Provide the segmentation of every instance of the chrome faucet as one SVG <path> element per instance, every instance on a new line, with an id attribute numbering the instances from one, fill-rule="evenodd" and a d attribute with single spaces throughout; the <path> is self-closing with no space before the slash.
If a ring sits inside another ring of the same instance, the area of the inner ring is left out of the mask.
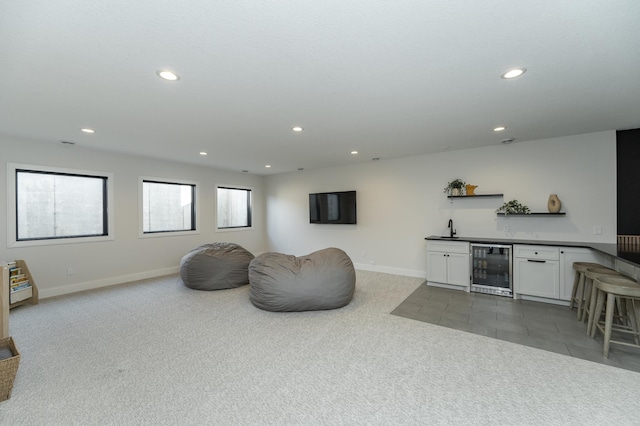
<path id="1" fill-rule="evenodd" d="M 453 223 L 452 219 L 449 219 L 448 226 L 448 227 L 450 230 L 450 238 L 453 238 L 456 233 L 456 232 L 453 227 Z"/>

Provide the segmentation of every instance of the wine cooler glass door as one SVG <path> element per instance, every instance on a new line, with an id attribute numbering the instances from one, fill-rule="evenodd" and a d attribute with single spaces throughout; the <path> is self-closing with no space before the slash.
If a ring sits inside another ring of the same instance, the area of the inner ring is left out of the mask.
<path id="1" fill-rule="evenodd" d="M 472 261 L 472 282 L 471 291 L 487 293 L 508 296 L 512 296 L 512 265 L 511 252 L 512 246 L 502 245 L 489 245 L 475 244 L 471 246 Z"/>

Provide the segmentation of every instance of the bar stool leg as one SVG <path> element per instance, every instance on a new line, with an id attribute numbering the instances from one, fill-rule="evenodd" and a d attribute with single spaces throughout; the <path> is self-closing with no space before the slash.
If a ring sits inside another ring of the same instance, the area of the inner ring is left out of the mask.
<path id="1" fill-rule="evenodd" d="M 594 339 L 596 330 L 598 327 L 599 318 L 602 311 L 605 299 L 605 293 L 601 291 L 597 292 L 596 304 L 594 308 L 593 313 L 590 317 L 594 319 L 590 331 L 590 337 Z"/>
<path id="2" fill-rule="evenodd" d="M 580 320 L 582 316 L 583 307 L 584 303 L 584 292 L 585 274 L 580 272 L 580 275 L 576 292 L 577 302 L 577 319 Z"/>
<path id="3" fill-rule="evenodd" d="M 640 338 L 638 334 L 638 324 L 636 312 L 634 308 L 634 300 L 630 298 L 625 298 L 627 315 L 629 322 L 629 326 L 633 332 L 635 344 L 640 346 Z"/>
<path id="4" fill-rule="evenodd" d="M 640 300 L 638 299 L 632 299 L 632 310 L 633 310 L 636 323 L 636 331 L 640 332 Z"/>
<path id="5" fill-rule="evenodd" d="M 575 301 L 576 303 L 576 296 L 578 285 L 579 280 L 581 273 L 580 273 L 576 270 L 574 270 L 574 280 L 572 288 L 572 292 L 570 302 L 570 308 L 571 310 L 574 306 Z"/>
<path id="6" fill-rule="evenodd" d="M 595 328 L 600 316 L 595 314 L 596 310 L 596 303 L 598 296 L 599 292 L 595 285 L 592 285 L 591 292 L 590 301 L 588 311 L 587 335 L 594 336 L 596 330 L 591 330 Z"/>
<path id="7" fill-rule="evenodd" d="M 582 308 L 582 314 L 579 319 L 583 322 L 587 319 L 588 307 L 590 308 L 590 302 L 592 294 L 592 288 L 594 287 L 593 280 L 585 276 L 584 280 L 583 289 L 583 293 L 584 305 Z"/>
<path id="8" fill-rule="evenodd" d="M 618 298 L 615 305 L 614 320 L 619 321 L 620 325 L 625 326 L 631 326 L 627 323 L 628 321 L 627 307 L 623 299 Z"/>
<path id="9" fill-rule="evenodd" d="M 606 295 L 607 301 L 605 318 L 604 341 L 604 351 L 603 353 L 605 358 L 608 358 L 609 354 L 611 333 L 612 331 L 613 313 L 615 306 L 616 299 L 617 297 L 610 293 Z"/>

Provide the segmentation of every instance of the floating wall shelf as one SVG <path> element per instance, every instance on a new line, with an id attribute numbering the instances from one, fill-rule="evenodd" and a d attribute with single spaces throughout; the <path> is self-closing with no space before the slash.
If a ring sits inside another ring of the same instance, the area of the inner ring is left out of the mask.
<path id="1" fill-rule="evenodd" d="M 566 213 L 564 212 L 555 213 L 545 212 L 534 212 L 530 213 L 511 213 L 507 215 L 504 213 L 497 213 L 498 216 L 559 216 L 566 215 Z"/>
<path id="2" fill-rule="evenodd" d="M 448 195 L 447 198 L 473 198 L 492 197 L 501 197 L 504 195 L 502 194 L 477 194 L 473 195 Z"/>

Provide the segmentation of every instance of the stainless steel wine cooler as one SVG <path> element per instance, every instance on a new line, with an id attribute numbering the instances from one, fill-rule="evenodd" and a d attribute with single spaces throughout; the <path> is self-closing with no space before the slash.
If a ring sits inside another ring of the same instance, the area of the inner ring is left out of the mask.
<path id="1" fill-rule="evenodd" d="M 471 244 L 470 248 L 471 252 L 471 259 L 472 279 L 470 291 L 475 292 L 491 294 L 502 296 L 512 297 L 513 293 L 512 256 L 512 245 L 482 244 Z"/>

